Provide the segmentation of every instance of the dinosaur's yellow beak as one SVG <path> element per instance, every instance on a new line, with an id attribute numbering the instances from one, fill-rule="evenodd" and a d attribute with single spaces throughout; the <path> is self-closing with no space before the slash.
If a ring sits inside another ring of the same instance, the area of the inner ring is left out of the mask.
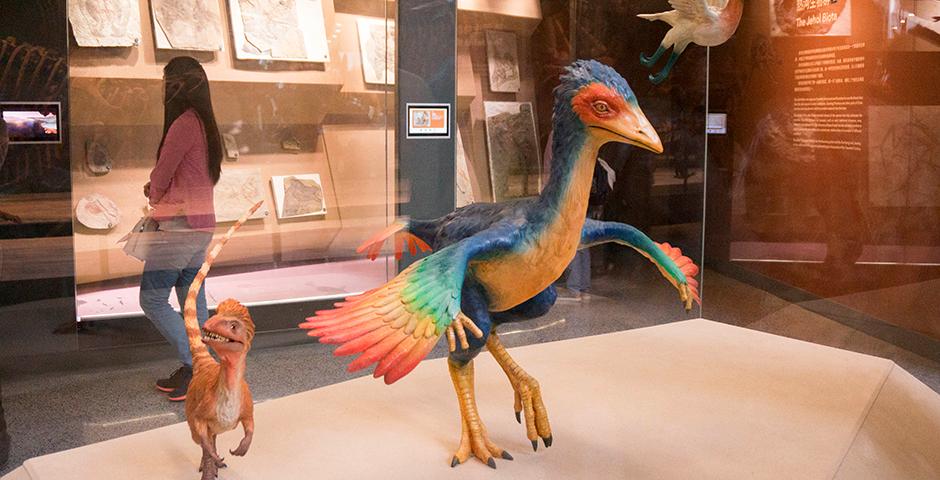
<path id="1" fill-rule="evenodd" d="M 640 147 L 658 154 L 662 153 L 664 149 L 659 135 L 650 123 L 642 111 L 637 108 L 636 110 L 628 111 L 609 120 L 604 126 L 618 137 L 610 140 L 626 143 Z"/>

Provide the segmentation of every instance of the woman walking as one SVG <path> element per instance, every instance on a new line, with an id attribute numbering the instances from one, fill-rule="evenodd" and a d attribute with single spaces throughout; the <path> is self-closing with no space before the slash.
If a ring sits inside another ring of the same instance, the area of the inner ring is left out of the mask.
<path id="1" fill-rule="evenodd" d="M 177 56 L 164 67 L 164 122 L 163 135 L 157 155 L 158 159 L 144 190 L 159 226 L 154 235 L 155 240 L 148 252 L 140 287 L 140 304 L 145 314 L 175 349 L 182 366 L 167 378 L 157 380 L 157 389 L 168 393 L 170 401 L 184 401 L 192 375 L 192 360 L 182 318 L 168 302 L 170 293 L 173 288 L 182 307 L 189 288 L 204 259 L 215 225 L 213 188 L 220 178 L 222 156 L 221 139 L 212 107 L 209 86 L 205 71 L 196 59 Z M 198 321 L 203 324 L 208 316 L 204 286 L 197 299 Z"/>

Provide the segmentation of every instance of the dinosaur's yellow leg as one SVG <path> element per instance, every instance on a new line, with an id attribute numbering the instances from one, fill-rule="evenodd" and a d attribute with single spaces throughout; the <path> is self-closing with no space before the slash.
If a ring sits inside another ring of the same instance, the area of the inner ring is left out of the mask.
<path id="1" fill-rule="evenodd" d="M 487 436 L 486 429 L 479 416 L 475 400 L 474 385 L 474 373 L 473 360 L 462 366 L 449 359 L 448 364 L 451 376 L 456 392 L 462 420 L 462 431 L 460 444 L 452 460 L 451 466 L 454 467 L 466 461 L 472 455 L 492 468 L 496 468 L 494 457 L 512 460 L 512 456 L 489 440 Z"/>
<path id="2" fill-rule="evenodd" d="M 531 441 L 534 451 L 538 448 L 537 438 L 541 437 L 546 447 L 551 446 L 553 439 L 547 413 L 542 398 L 538 381 L 527 373 L 511 358 L 495 332 L 491 332 L 487 341 L 487 348 L 507 375 L 514 390 L 515 397 L 514 406 L 517 421 L 521 422 L 520 412 L 524 412 L 528 439 Z"/>

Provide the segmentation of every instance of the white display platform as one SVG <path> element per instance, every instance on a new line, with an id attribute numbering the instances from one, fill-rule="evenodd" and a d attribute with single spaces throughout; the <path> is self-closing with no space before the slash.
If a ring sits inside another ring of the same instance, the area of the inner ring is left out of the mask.
<path id="1" fill-rule="evenodd" d="M 314 478 L 387 479 L 604 478 L 629 479 L 940 479 L 940 397 L 890 361 L 699 319 L 618 333 L 510 349 L 517 361 L 540 381 L 553 428 L 554 446 L 533 452 L 522 426 L 514 421 L 512 391 L 503 373 L 487 353 L 478 357 L 476 381 L 480 411 L 492 439 L 515 456 L 515 461 L 497 460 L 497 472 L 474 460 L 451 470 L 449 463 L 460 433 L 456 400 L 443 358 L 425 362 L 392 388 L 367 377 L 263 403 L 255 408 L 257 429 L 251 452 L 244 458 L 227 457 L 229 468 L 221 471 L 220 479 L 305 479 Z M 30 460 L 2 480 L 135 479 L 196 479 L 200 451 L 191 441 L 186 424 L 179 424 Z M 232 432 L 220 437 L 220 449 L 234 448 L 242 433 Z"/>

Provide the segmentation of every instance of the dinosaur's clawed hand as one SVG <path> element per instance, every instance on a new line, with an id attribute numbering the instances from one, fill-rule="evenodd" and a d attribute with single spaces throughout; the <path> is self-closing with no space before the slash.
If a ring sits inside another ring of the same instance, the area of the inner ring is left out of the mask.
<path id="1" fill-rule="evenodd" d="M 234 450 L 229 451 L 231 455 L 238 456 L 242 456 L 246 455 L 249 449 L 251 442 L 251 436 L 245 436 L 241 441 L 238 447 Z"/>
<path id="2" fill-rule="evenodd" d="M 483 337 L 483 333 L 472 320 L 460 312 L 447 328 L 446 333 L 450 352 L 455 352 L 458 339 L 461 348 L 465 350 L 469 349 L 469 345 L 466 333 L 467 328 L 478 339 Z"/>
<path id="3" fill-rule="evenodd" d="M 680 284 L 678 287 L 680 298 L 687 312 L 691 311 L 693 306 L 693 297 L 691 293 L 687 284 Z"/>

